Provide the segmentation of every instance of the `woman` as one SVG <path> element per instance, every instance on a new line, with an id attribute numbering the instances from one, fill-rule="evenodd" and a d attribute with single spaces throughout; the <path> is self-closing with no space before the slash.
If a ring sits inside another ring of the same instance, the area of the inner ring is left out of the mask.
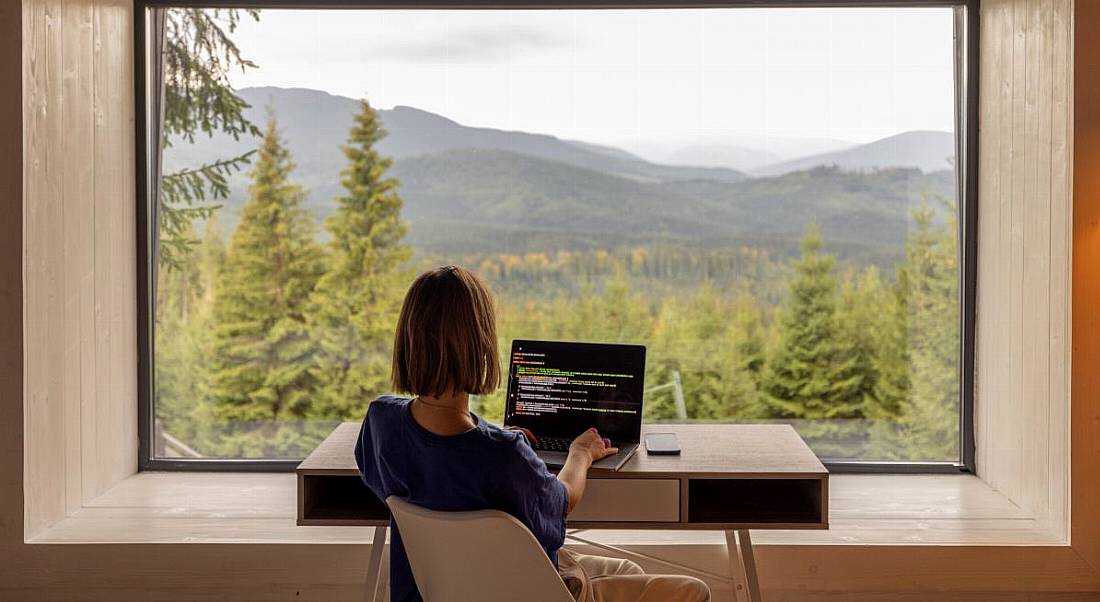
<path id="1" fill-rule="evenodd" d="M 476 274 L 453 265 L 428 271 L 415 280 L 405 298 L 394 338 L 391 378 L 394 389 L 414 395 L 413 399 L 384 395 L 370 404 L 355 451 L 362 479 L 381 500 L 395 494 L 416 505 L 438 511 L 498 509 L 517 517 L 535 536 L 577 599 L 594 602 L 641 601 L 709 601 L 707 585 L 690 577 L 646 575 L 630 561 L 571 554 L 563 550 L 566 516 L 584 495 L 587 469 L 596 461 L 617 452 L 593 428 L 581 434 L 572 442 L 566 463 L 555 477 L 530 447 L 531 433 L 503 429 L 488 423 L 468 410 L 469 395 L 491 394 L 501 382 L 493 299 L 487 287 Z M 393 527 L 390 560 L 391 599 L 398 602 L 421 601 L 398 530 Z"/>

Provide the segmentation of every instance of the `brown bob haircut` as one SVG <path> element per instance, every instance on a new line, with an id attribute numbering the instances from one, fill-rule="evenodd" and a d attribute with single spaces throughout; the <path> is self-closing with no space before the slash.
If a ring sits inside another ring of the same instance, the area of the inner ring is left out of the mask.
<path id="1" fill-rule="evenodd" d="M 464 393 L 482 395 L 493 392 L 500 383 L 500 369 L 497 342 L 495 308 L 489 288 L 477 274 L 456 266 L 444 266 L 421 274 L 412 284 L 405 297 L 396 329 L 392 358 L 391 379 L 395 391 L 421 395 L 433 396 Z"/>

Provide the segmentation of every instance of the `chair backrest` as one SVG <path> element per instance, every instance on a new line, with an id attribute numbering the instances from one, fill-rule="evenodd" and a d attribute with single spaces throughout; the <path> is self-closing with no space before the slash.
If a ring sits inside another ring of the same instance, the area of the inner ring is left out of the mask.
<path id="1" fill-rule="evenodd" d="M 426 602 L 572 602 L 572 597 L 538 542 L 526 527 L 511 515 L 497 510 L 485 510 L 462 512 L 441 512 L 424 509 L 396 496 L 390 496 L 387 503 L 397 524 L 419 591 Z"/>

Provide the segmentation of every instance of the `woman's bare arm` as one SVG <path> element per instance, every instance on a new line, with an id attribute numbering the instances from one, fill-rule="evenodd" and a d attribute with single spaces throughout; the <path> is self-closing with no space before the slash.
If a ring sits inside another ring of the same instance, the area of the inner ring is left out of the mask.
<path id="1" fill-rule="evenodd" d="M 589 429 L 572 442 L 565 464 L 556 477 L 565 485 L 568 498 L 568 513 L 572 511 L 583 496 L 585 490 L 587 478 L 587 471 L 594 462 L 618 452 L 618 448 L 610 447 L 608 441 L 601 438 L 595 429 Z"/>

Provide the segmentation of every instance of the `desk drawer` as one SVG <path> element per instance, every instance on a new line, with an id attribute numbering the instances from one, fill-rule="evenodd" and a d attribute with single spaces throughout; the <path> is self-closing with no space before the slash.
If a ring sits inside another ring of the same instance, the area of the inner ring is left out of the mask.
<path id="1" fill-rule="evenodd" d="M 680 522 L 680 481 L 675 479 L 590 479 L 581 502 L 568 517 L 570 521 L 582 522 Z"/>

